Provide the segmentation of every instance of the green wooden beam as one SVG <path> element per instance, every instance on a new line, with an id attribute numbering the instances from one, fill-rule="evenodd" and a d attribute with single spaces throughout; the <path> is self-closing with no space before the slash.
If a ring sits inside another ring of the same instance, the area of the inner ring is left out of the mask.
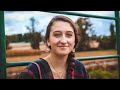
<path id="1" fill-rule="evenodd" d="M 0 79 L 5 79 L 6 77 L 6 40 L 4 27 L 5 23 L 4 25 L 4 11 L 0 11 Z"/>
<path id="2" fill-rule="evenodd" d="M 117 42 L 116 40 L 117 44 L 117 52 L 119 56 L 120 54 L 120 19 L 119 14 L 120 16 L 119 11 L 115 11 L 115 15 L 116 19 L 115 22 L 116 20 L 116 34 L 117 38 L 116 36 Z M 118 59 L 118 64 L 119 76 L 119 80 L 120 78 L 120 56 Z"/>
<path id="3" fill-rule="evenodd" d="M 21 62 L 7 62 L 6 64 L 6 68 L 19 66 L 24 66 L 28 65 L 31 61 L 25 61 Z"/>
<path id="4" fill-rule="evenodd" d="M 59 11 L 49 11 L 50 13 L 63 14 L 69 15 L 80 16 L 86 17 L 97 18 L 106 19 L 115 20 L 115 17 L 102 16 L 96 15 L 85 14 L 81 13 L 73 12 Z"/>
<path id="5" fill-rule="evenodd" d="M 116 55 L 107 55 L 103 56 L 96 56 L 86 57 L 82 57 L 74 58 L 80 61 L 92 60 L 99 59 L 113 58 L 118 58 L 120 56 Z M 23 66 L 29 65 L 28 64 L 32 61 L 26 61 L 22 62 L 8 62 L 6 63 L 7 65 L 6 64 L 7 68 L 10 67 Z"/>
<path id="6" fill-rule="evenodd" d="M 119 58 L 120 56 L 118 55 L 106 55 L 102 56 L 97 56 L 85 57 L 81 57 L 75 58 L 80 61 L 91 60 L 100 59 L 113 58 Z"/>

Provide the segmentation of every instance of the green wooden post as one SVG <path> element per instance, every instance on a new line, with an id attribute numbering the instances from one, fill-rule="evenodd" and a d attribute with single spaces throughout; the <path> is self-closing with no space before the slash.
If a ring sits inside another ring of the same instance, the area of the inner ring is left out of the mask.
<path id="1" fill-rule="evenodd" d="M 115 15 L 116 19 L 115 22 L 116 20 L 116 35 L 117 37 L 116 36 L 117 40 L 117 50 L 119 57 L 120 55 L 120 24 L 119 11 L 115 11 Z M 120 78 L 120 56 L 118 59 L 118 64 L 119 76 L 119 80 Z"/>
<path id="2" fill-rule="evenodd" d="M 6 40 L 5 36 L 4 23 L 4 11 L 0 11 L 0 79 L 5 79 L 6 77 Z"/>

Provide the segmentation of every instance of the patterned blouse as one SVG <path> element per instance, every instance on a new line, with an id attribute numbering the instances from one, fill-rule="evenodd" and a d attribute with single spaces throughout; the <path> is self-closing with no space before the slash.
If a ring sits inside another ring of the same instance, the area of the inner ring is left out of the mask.
<path id="1" fill-rule="evenodd" d="M 38 59 L 40 60 L 33 61 L 35 62 L 29 64 L 20 74 L 18 78 L 19 79 L 41 79 L 42 76 L 42 79 L 54 79 L 52 72 L 49 65 L 47 61 L 42 58 Z M 75 66 L 73 72 L 70 73 L 72 74 L 67 74 L 66 77 L 66 79 L 89 79 L 89 77 L 86 71 L 84 66 L 80 61 L 76 60 L 75 61 Z M 40 72 L 39 71 L 39 70 L 37 66 L 38 65 L 40 68 Z M 37 65 L 35 64 L 36 62 L 37 64 Z M 40 73 L 41 72 L 41 75 Z"/>

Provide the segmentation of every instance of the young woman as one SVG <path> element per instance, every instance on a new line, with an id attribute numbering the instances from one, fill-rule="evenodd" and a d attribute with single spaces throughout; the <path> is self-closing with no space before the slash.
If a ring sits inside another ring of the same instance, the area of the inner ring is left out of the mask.
<path id="1" fill-rule="evenodd" d="M 69 18 L 65 16 L 55 16 L 50 22 L 47 27 L 47 29 L 45 37 L 45 41 L 46 45 L 50 50 L 50 52 L 48 56 L 43 58 L 41 58 L 33 62 L 32 62 L 20 73 L 19 78 L 20 79 L 87 79 L 89 78 L 84 66 L 80 61 L 74 59 L 74 53 L 75 47 L 76 47 L 79 40 L 78 39 L 78 29 L 75 23 Z"/>

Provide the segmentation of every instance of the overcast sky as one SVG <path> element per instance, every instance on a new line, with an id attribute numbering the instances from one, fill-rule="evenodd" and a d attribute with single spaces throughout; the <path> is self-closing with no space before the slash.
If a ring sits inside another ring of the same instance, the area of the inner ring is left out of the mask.
<path id="1" fill-rule="evenodd" d="M 5 34 L 8 35 L 19 34 L 23 34 L 28 32 L 30 31 L 26 29 L 26 26 L 30 26 L 30 20 L 28 20 L 32 17 L 34 17 L 35 18 L 37 22 L 36 23 L 36 31 L 41 32 L 39 31 L 43 30 L 45 31 L 41 33 L 44 35 L 45 34 L 46 28 L 49 22 L 54 16 L 59 15 L 59 14 L 45 12 L 35 11 L 5 11 Z M 109 29 L 109 27 L 111 23 L 115 23 L 114 20 L 99 19 L 95 18 L 90 18 L 90 20 L 93 25 L 93 29 L 97 35 L 97 36 L 102 35 L 108 35 L 110 34 Z M 73 11 L 76 12 L 81 13 L 94 15 L 105 16 L 114 17 L 114 11 Z M 81 16 L 64 15 L 67 16 L 73 20 L 74 22 Z"/>

